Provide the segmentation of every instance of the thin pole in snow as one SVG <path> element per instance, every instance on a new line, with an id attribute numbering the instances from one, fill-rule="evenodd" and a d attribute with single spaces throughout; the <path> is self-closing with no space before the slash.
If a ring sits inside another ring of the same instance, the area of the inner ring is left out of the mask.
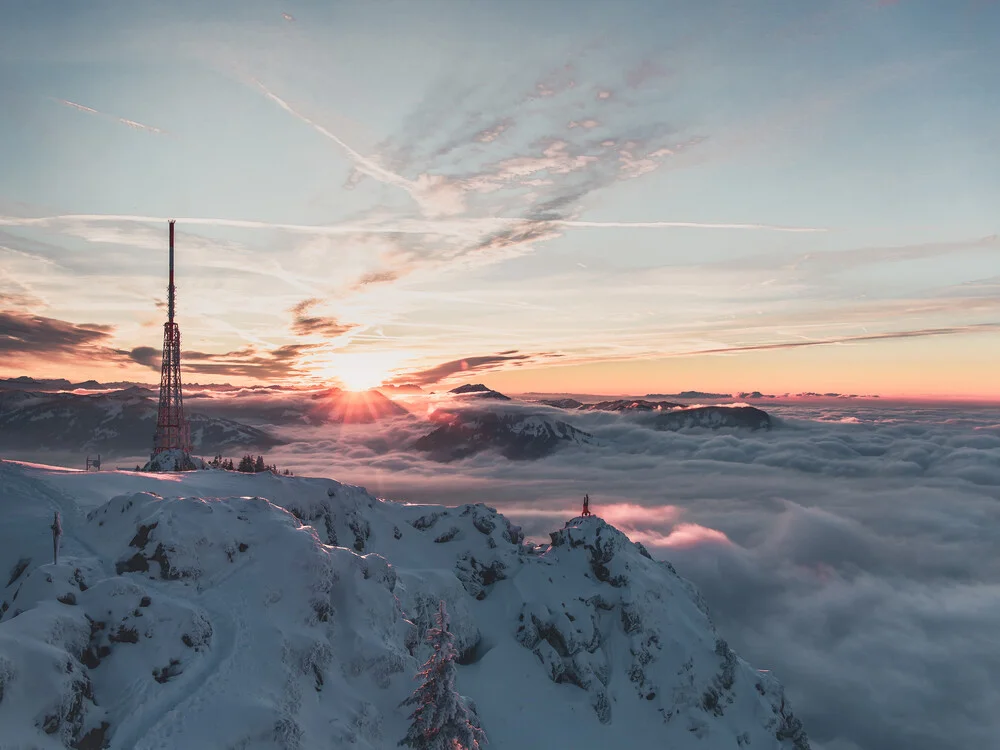
<path id="1" fill-rule="evenodd" d="M 54 519 L 51 527 L 53 538 L 53 550 L 54 564 L 58 564 L 59 543 L 62 533 L 60 518 L 60 514 L 57 510 L 54 514 Z"/>

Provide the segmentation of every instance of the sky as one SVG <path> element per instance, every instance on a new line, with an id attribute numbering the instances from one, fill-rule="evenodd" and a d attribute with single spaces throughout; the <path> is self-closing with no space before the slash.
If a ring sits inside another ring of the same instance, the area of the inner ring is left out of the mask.
<path id="1" fill-rule="evenodd" d="M 846 393 L 1000 399 L 1000 94 L 995 83 L 1000 4 L 986 0 L 920 0 L 601 2 L 595 0 L 364 2 L 180 2 L 168 4 L 109 2 L 4 3 L 0 45 L 0 375 L 155 382 L 165 313 L 166 219 L 177 218 L 178 310 L 186 382 L 327 383 L 358 389 L 395 381 L 434 389 L 473 378 L 502 390 L 641 394 L 682 390 Z"/>

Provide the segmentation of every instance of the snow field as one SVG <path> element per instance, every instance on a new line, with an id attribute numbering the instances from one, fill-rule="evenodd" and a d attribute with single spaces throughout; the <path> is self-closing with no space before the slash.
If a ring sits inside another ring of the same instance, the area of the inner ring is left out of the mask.
<path id="1" fill-rule="evenodd" d="M 784 703 L 780 685 L 740 660 L 718 636 L 693 587 L 599 518 L 573 519 L 543 548 L 525 544 L 520 529 L 483 504 L 449 508 L 391 503 L 331 480 L 207 471 L 154 475 L 125 472 L 82 473 L 4 462 L 0 464 L 0 574 L 12 573 L 0 597 L 7 605 L 0 620 L 0 748 L 99 747 L 104 740 L 113 748 L 392 748 L 406 734 L 408 710 L 398 705 L 417 686 L 412 677 L 430 653 L 424 638 L 442 599 L 446 602 L 459 655 L 458 689 L 474 703 L 492 747 L 806 748 L 806 739 Z M 62 511 L 65 537 L 59 566 L 52 565 L 49 526 L 53 509 Z"/>

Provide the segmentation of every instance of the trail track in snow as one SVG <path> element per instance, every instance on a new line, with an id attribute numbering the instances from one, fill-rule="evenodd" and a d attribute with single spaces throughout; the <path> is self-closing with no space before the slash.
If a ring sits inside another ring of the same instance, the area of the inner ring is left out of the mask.
<path id="1" fill-rule="evenodd" d="M 166 598 L 181 598 L 201 607 L 208 613 L 212 631 L 208 654 L 194 663 L 180 675 L 163 684 L 151 683 L 146 677 L 136 680 L 135 687 L 141 694 L 130 693 L 129 705 L 109 707 L 112 715 L 128 711 L 128 718 L 113 726 L 109 750 L 165 750 L 177 746 L 169 740 L 176 723 L 163 724 L 176 710 L 198 699 L 201 694 L 225 678 L 228 671 L 225 667 L 235 654 L 237 642 L 246 629 L 243 614 L 246 610 L 245 597 L 233 606 L 223 607 L 213 600 L 221 583 L 242 572 L 245 563 L 205 583 L 202 592 L 193 597 L 177 596 L 185 590 L 178 583 L 144 580 L 143 585 L 151 594 Z M 42 496 L 53 511 L 59 511 L 62 519 L 63 535 L 60 547 L 60 559 L 85 556 L 96 561 L 105 576 L 114 577 L 113 566 L 85 541 L 80 532 L 86 522 L 86 513 L 68 494 L 41 479 L 31 478 L 0 464 L 3 489 L 26 497 Z M 173 719 L 181 723 L 189 711 L 182 711 Z"/>
<path id="2" fill-rule="evenodd" d="M 236 653 L 236 646 L 246 629 L 242 614 L 245 610 L 245 601 L 241 600 L 236 606 L 224 608 L 209 599 L 216 591 L 213 587 L 189 601 L 202 607 L 209 613 L 212 633 L 208 655 L 194 663 L 179 676 L 162 685 L 153 683 L 146 693 L 159 693 L 137 702 L 140 708 L 114 730 L 111 739 L 110 750 L 163 750 L 176 747 L 176 743 L 170 740 L 175 728 L 191 711 L 184 709 L 187 705 L 197 701 L 202 693 L 212 690 L 221 678 L 224 684 L 228 671 L 227 666 Z M 173 596 L 177 590 L 169 584 L 159 584 L 147 587 L 165 597 Z"/>

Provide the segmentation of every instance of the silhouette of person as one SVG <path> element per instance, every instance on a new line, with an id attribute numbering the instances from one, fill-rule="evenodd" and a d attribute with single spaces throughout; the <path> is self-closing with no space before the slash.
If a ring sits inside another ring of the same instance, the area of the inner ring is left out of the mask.
<path id="1" fill-rule="evenodd" d="M 589 509 L 589 494 L 585 494 L 583 503 L 583 507 L 582 516 L 587 517 L 592 515 Z"/>
<path id="2" fill-rule="evenodd" d="M 58 559 L 59 541 L 62 534 L 62 530 L 59 511 L 54 512 L 54 519 L 51 527 L 53 538 L 53 548 L 54 564 L 58 564 Z"/>

